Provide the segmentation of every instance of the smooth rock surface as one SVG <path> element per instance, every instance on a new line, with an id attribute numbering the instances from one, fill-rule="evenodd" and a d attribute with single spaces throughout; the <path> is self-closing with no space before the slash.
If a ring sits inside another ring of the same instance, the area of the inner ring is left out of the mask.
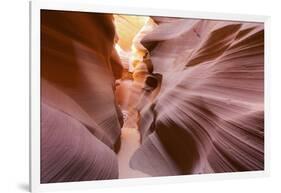
<path id="1" fill-rule="evenodd" d="M 139 128 L 142 134 L 142 145 L 135 153 L 130 161 L 131 167 L 154 176 L 193 174 L 221 172 L 251 171 L 264 169 L 264 29 L 263 24 L 225 21 L 199 20 L 155 17 L 154 20 L 158 25 L 155 29 L 144 37 L 141 42 L 149 50 L 154 72 L 162 75 L 161 88 L 156 98 L 141 109 Z"/>
<path id="2" fill-rule="evenodd" d="M 116 155 L 113 151 L 117 145 L 121 134 L 122 118 L 122 114 L 115 100 L 114 94 L 115 80 L 120 78 L 123 69 L 114 47 L 115 41 L 115 31 L 112 15 L 75 12 L 43 10 L 41 13 L 41 95 L 42 99 L 41 118 L 41 182 L 46 183 L 51 182 L 74 181 L 118 178 L 118 164 Z"/>

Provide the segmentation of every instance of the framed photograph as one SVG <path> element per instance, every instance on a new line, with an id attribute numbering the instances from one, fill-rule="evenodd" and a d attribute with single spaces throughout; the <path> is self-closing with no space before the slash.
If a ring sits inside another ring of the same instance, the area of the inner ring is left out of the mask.
<path id="1" fill-rule="evenodd" d="M 268 51 L 269 17 L 259 16 L 195 12 L 183 10 L 169 10 L 120 7 L 79 2 L 33 1 L 30 5 L 30 111 L 30 187 L 32 192 L 48 190 L 126 186 L 145 184 L 185 182 L 193 180 L 206 180 L 266 176 L 268 172 L 268 139 L 269 133 L 268 112 L 269 108 L 268 75 L 269 56 Z"/>

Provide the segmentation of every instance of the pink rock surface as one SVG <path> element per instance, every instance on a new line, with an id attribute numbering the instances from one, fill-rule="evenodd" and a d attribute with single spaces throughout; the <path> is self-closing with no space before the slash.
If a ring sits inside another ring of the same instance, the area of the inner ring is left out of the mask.
<path id="1" fill-rule="evenodd" d="M 114 152 L 114 148 L 118 143 L 120 137 L 122 121 L 122 115 L 116 103 L 114 96 L 114 89 L 115 79 L 120 77 L 122 73 L 122 67 L 118 56 L 114 48 L 115 31 L 113 23 L 113 19 L 112 15 L 77 12 L 58 11 L 42 10 L 41 15 L 41 93 L 42 100 L 41 123 L 41 182 L 46 183 L 50 182 L 73 181 L 118 178 L 118 165 L 116 156 Z"/>
<path id="2" fill-rule="evenodd" d="M 41 183 L 78 181 L 101 180 L 118 178 L 118 169 L 117 158 L 112 150 L 93 135 L 89 131 L 83 124 L 65 113 L 58 110 L 47 105 L 43 104 L 42 107 L 42 113 L 44 116 L 41 125 Z"/>
<path id="3" fill-rule="evenodd" d="M 142 39 L 142 44 L 149 50 L 154 72 L 162 75 L 161 88 L 155 100 L 147 103 L 141 110 L 139 128 L 142 134 L 142 144 L 133 156 L 130 162 L 132 168 L 154 176 L 226 172 L 264 170 L 264 33 L 264 28 L 262 23 L 252 23 L 224 21 L 200 20 L 155 17 L 154 21 L 159 25 Z"/>

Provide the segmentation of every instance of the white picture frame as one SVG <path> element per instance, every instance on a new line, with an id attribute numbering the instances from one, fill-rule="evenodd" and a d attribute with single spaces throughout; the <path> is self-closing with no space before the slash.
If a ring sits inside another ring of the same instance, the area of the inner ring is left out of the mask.
<path id="1" fill-rule="evenodd" d="M 269 85 L 270 81 L 269 68 L 270 62 L 269 45 L 270 31 L 269 27 L 270 23 L 270 18 L 266 16 L 251 15 L 229 14 L 216 13 L 198 12 L 183 10 L 167 10 L 151 8 L 147 9 L 135 7 L 118 6 L 111 6 L 77 0 L 69 2 L 37 0 L 30 2 L 30 188 L 31 192 L 58 190 L 93 188 L 129 186 L 139 185 L 175 183 L 194 181 L 217 180 L 228 179 L 264 177 L 269 175 L 269 153 L 270 139 L 269 106 L 270 102 L 269 93 Z M 265 59 L 264 63 L 265 67 L 265 89 L 264 91 L 265 95 L 264 99 L 265 121 L 265 164 L 264 171 L 257 171 L 213 174 L 161 177 L 112 180 L 59 183 L 40 184 L 40 9 L 75 11 L 84 12 L 107 13 L 113 13 L 154 16 L 165 16 L 189 18 L 207 19 L 240 21 L 257 22 L 263 22 L 265 33 Z"/>

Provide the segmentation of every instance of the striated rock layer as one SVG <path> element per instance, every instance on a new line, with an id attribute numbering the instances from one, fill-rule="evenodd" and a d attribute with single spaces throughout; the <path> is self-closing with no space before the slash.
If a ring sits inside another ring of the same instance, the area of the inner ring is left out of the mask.
<path id="1" fill-rule="evenodd" d="M 41 106 L 41 183 L 74 181 L 118 178 L 118 163 L 114 149 L 118 144 L 122 122 L 122 115 L 115 101 L 114 94 L 115 79 L 120 78 L 122 71 L 122 67 L 118 56 L 114 48 L 115 34 L 112 15 L 77 12 L 71 12 L 44 10 L 41 13 L 41 95 L 42 99 Z"/>
<path id="2" fill-rule="evenodd" d="M 142 145 L 134 154 L 130 162 L 132 168 L 139 170 L 153 176 L 173 175 L 244 171 L 263 170 L 264 166 L 264 40 L 264 29 L 263 24 L 257 23 L 169 18 L 153 17 L 154 22 L 158 24 L 153 31 L 144 36 L 141 42 L 149 52 L 151 62 L 153 66 L 152 74 L 159 74 L 163 77 L 158 81 L 159 93 L 155 99 L 146 101 L 145 105 L 141 105 L 139 127 L 142 139 Z"/>

